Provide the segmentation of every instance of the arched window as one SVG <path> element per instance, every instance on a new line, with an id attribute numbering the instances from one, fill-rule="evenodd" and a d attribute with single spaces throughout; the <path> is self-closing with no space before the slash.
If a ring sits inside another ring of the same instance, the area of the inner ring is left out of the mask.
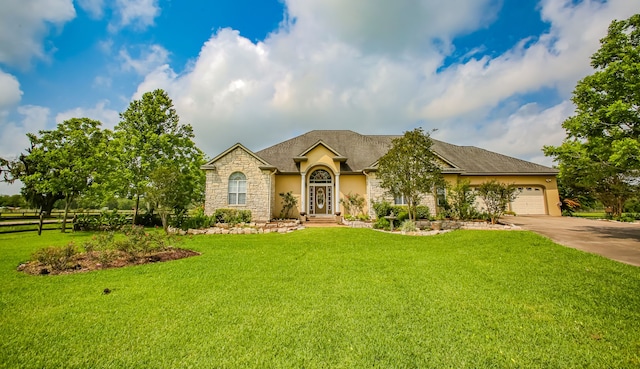
<path id="1" fill-rule="evenodd" d="M 246 177 L 243 173 L 239 172 L 235 172 L 230 175 L 229 179 L 228 194 L 228 201 L 229 205 L 244 205 L 246 202 Z"/>
<path id="2" fill-rule="evenodd" d="M 326 170 L 320 169 L 315 171 L 311 174 L 309 182 L 318 184 L 321 183 L 326 183 L 330 184 L 332 181 L 331 175 Z"/>

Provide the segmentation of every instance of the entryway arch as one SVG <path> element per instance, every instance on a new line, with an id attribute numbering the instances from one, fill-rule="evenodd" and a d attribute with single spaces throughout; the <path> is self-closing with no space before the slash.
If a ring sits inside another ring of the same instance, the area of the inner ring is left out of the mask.
<path id="1" fill-rule="evenodd" d="M 309 215 L 332 215 L 333 213 L 335 191 L 334 190 L 334 183 L 333 176 L 330 171 L 324 168 L 318 168 L 311 171 L 308 180 L 308 211 Z"/>

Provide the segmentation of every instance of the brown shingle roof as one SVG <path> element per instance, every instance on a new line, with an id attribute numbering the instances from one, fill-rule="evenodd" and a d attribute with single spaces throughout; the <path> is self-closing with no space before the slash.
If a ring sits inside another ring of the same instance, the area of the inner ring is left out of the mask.
<path id="1" fill-rule="evenodd" d="M 270 164 L 278 168 L 280 172 L 298 172 L 298 168 L 293 158 L 302 154 L 320 141 L 327 145 L 341 156 L 346 157 L 347 161 L 341 164 L 341 172 L 358 172 L 373 165 L 389 148 L 393 139 L 401 136 L 395 135 L 364 135 L 348 130 L 314 130 L 259 151 L 255 153 Z M 458 146 L 433 139 L 433 151 L 445 161 L 451 164 L 451 168 L 445 168 L 444 172 L 453 172 L 471 175 L 476 174 L 545 174 L 556 175 L 558 170 L 544 166 L 471 146 Z"/>

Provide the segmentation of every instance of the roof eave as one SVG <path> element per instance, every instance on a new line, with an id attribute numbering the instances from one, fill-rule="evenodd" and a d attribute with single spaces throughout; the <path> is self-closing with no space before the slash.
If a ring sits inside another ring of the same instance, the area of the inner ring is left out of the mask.
<path id="1" fill-rule="evenodd" d="M 461 172 L 460 175 L 471 176 L 485 176 L 489 175 L 502 176 L 557 176 L 558 172 L 556 171 L 552 171 L 548 172 Z"/>

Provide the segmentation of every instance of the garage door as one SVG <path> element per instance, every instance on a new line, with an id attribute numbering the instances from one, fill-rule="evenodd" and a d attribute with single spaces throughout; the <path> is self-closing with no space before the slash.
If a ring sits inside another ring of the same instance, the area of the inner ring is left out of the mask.
<path id="1" fill-rule="evenodd" d="M 518 188 L 518 196 L 510 205 L 511 211 L 515 212 L 518 215 L 546 215 L 544 191 L 541 187 L 529 186 Z"/>

